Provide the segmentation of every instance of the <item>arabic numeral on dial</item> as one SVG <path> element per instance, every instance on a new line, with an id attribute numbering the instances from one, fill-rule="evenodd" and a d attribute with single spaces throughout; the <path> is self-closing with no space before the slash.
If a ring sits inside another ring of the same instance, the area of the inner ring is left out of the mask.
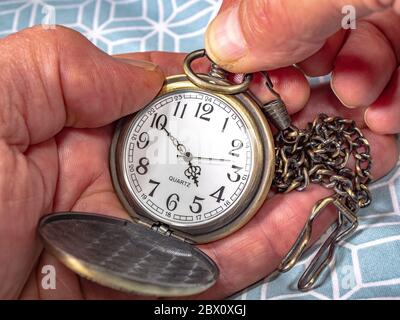
<path id="1" fill-rule="evenodd" d="M 150 163 L 149 159 L 145 157 L 142 157 L 139 161 L 139 166 L 136 167 L 136 169 L 137 173 L 141 175 L 145 175 L 148 171 L 148 167 Z"/>
<path id="2" fill-rule="evenodd" d="M 137 147 L 140 149 L 144 149 L 149 145 L 150 139 L 149 134 L 146 132 L 142 132 L 139 136 L 137 143 Z"/>
<path id="3" fill-rule="evenodd" d="M 235 166 L 237 165 L 232 165 L 232 169 L 234 169 L 234 174 L 228 173 L 227 174 L 228 179 L 232 182 L 238 182 L 240 180 L 241 176 L 239 173 L 239 171 L 243 169 L 243 167 Z"/>
<path id="4" fill-rule="evenodd" d="M 158 115 L 158 113 L 155 113 L 153 116 L 153 118 L 150 127 L 152 128 L 156 127 L 155 128 L 159 130 L 163 130 L 166 127 L 167 123 L 167 118 L 165 114 Z"/>
<path id="5" fill-rule="evenodd" d="M 202 211 L 202 204 L 199 202 L 205 200 L 204 198 L 198 197 L 196 195 L 193 201 L 193 204 L 189 206 L 192 213 L 198 214 L 199 213 Z"/>
<path id="6" fill-rule="evenodd" d="M 180 198 L 178 194 L 171 194 L 168 198 L 166 202 L 167 209 L 170 211 L 174 211 L 177 207 L 178 203 L 180 200 Z"/>
<path id="7" fill-rule="evenodd" d="M 225 186 L 220 187 L 216 192 L 215 192 L 209 195 L 212 197 L 218 200 L 216 200 L 219 204 L 221 201 L 225 201 L 225 200 L 223 197 L 222 199 L 225 188 Z"/>
<path id="8" fill-rule="evenodd" d="M 235 152 L 243 148 L 243 142 L 241 140 L 235 139 L 234 139 L 231 144 L 233 148 L 229 153 L 229 155 L 237 157 L 239 157 L 239 154 Z"/>
<path id="9" fill-rule="evenodd" d="M 181 101 L 179 101 L 176 106 L 173 116 L 178 117 L 182 119 L 184 116 L 187 106 L 187 104 L 184 104 L 182 109 L 180 112 L 180 109 Z"/>
<path id="10" fill-rule="evenodd" d="M 179 95 L 175 95 L 174 98 L 175 101 L 179 101 L 183 99 L 183 97 L 180 93 Z"/>
<path id="11" fill-rule="evenodd" d="M 156 190 L 160 184 L 160 182 L 155 181 L 151 179 L 149 181 L 150 184 L 154 184 L 155 186 L 149 194 L 149 196 L 153 197 Z"/>
<path id="12" fill-rule="evenodd" d="M 208 121 L 210 121 L 210 117 L 208 117 L 206 116 L 210 114 L 214 111 L 214 107 L 210 104 L 208 103 L 202 104 L 204 103 L 200 102 L 197 109 L 195 116 L 196 117 L 198 117 L 203 120 Z M 204 112 L 199 117 L 199 115 L 200 111 Z"/>

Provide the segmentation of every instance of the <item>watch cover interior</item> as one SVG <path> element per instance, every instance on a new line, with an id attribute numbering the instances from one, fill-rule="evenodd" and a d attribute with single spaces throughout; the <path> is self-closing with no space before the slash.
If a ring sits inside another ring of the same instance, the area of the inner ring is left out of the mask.
<path id="1" fill-rule="evenodd" d="M 97 214 L 70 212 L 50 214 L 42 219 L 39 226 L 39 232 L 45 244 L 46 248 L 68 267 L 81 276 L 105 286 L 122 291 L 155 296 L 184 296 L 196 294 L 204 291 L 210 287 L 216 282 L 219 272 L 215 263 L 205 254 L 194 246 L 169 236 L 162 235 L 141 225 L 125 220 Z"/>

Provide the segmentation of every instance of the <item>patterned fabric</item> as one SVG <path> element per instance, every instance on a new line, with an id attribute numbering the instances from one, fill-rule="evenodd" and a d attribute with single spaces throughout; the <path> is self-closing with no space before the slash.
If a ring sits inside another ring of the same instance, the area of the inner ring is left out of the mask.
<path id="1" fill-rule="evenodd" d="M 103 50 L 111 54 L 126 52 L 155 50 L 172 51 L 180 51 L 184 52 L 203 47 L 203 34 L 209 21 L 216 13 L 220 4 L 220 0 L 99 0 L 52 0 L 48 1 L 34 0 L 17 0 L 7 1 L 1 0 L 0 5 L 0 37 L 35 24 L 48 23 L 55 23 L 74 28 L 82 33 Z"/>
<path id="2" fill-rule="evenodd" d="M 217 0 L 55 0 L 51 1 L 29 0 L 8 0 L 0 2 L 0 38 L 29 26 L 46 22 L 62 24 L 80 31 L 107 53 L 117 53 L 148 50 L 189 51 L 203 47 L 203 34 L 208 23 L 217 12 L 221 2 Z M 312 257 L 312 251 L 292 272 L 267 279 L 236 295 L 234 299 L 356 299 L 394 297 L 400 298 L 400 161 L 396 168 L 389 175 L 372 186 L 374 201 L 370 207 L 360 212 L 360 226 L 356 235 L 341 243 L 335 262 L 330 271 L 325 273 L 323 285 L 308 293 L 300 293 L 295 289 L 297 279 Z"/>

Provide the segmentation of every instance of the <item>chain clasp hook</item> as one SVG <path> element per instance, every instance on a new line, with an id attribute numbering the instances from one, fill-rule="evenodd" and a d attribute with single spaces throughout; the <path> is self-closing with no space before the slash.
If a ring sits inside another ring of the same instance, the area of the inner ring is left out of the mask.
<path id="1" fill-rule="evenodd" d="M 306 291 L 311 289 L 322 272 L 329 264 L 333 257 L 337 245 L 342 239 L 350 234 L 357 228 L 358 224 L 357 216 L 343 203 L 343 199 L 338 196 L 332 196 L 319 200 L 313 208 L 308 220 L 293 246 L 281 263 L 278 269 L 281 272 L 287 272 L 298 262 L 310 242 L 311 238 L 313 224 L 315 220 L 324 210 L 328 205 L 332 204 L 336 207 L 338 215 L 337 225 L 322 245 L 301 277 L 298 282 L 298 289 L 302 291 Z"/>

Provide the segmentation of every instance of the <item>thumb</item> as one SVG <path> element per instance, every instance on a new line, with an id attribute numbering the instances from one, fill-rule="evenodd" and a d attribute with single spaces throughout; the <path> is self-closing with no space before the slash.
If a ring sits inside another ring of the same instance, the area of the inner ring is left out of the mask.
<path id="1" fill-rule="evenodd" d="M 287 66 L 301 61 L 318 51 L 329 37 L 340 29 L 347 13 L 343 8 L 354 7 L 357 18 L 361 18 L 374 12 L 392 7 L 400 12 L 400 0 L 234 0 L 229 0 L 231 5 L 223 7 L 221 12 L 210 25 L 206 34 L 206 49 L 208 54 L 215 62 L 231 72 L 251 72 Z"/>
<path id="2" fill-rule="evenodd" d="M 98 49 L 79 33 L 63 27 L 58 26 L 54 29 L 45 29 L 40 27 L 30 28 L 0 40 L 0 93 L 0 116 L 1 120 L 0 137 L 11 145 L 17 145 L 23 149 L 29 145 L 42 142 L 54 136 L 64 127 L 92 128 L 106 125 L 128 114 L 136 111 L 150 101 L 160 90 L 164 78 L 162 73 L 157 66 L 145 61 L 126 60 L 113 58 Z"/>

